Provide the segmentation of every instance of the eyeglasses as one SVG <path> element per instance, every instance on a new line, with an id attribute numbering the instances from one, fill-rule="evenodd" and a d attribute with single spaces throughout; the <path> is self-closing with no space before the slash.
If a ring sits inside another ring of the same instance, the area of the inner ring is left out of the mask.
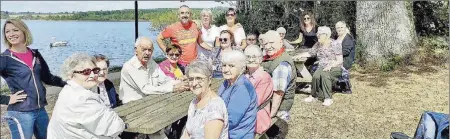
<path id="1" fill-rule="evenodd" d="M 226 14 L 227 18 L 229 16 L 235 16 L 235 14 Z"/>
<path id="2" fill-rule="evenodd" d="M 305 17 L 304 20 L 309 20 L 310 18 L 309 17 Z"/>
<path id="3" fill-rule="evenodd" d="M 88 76 L 89 75 L 90 75 L 92 71 L 94 74 L 99 74 L 99 73 L 101 69 L 97 67 L 98 68 L 88 69 L 90 68 L 86 69 L 85 69 L 81 71 L 75 71 L 72 73 L 77 73 Z"/>
<path id="4" fill-rule="evenodd" d="M 252 55 L 246 55 L 247 59 L 255 59 L 259 57 L 260 57 L 262 56 Z"/>
<path id="5" fill-rule="evenodd" d="M 207 78 L 206 77 L 202 78 L 204 77 L 188 77 L 188 81 L 193 82 L 194 80 L 199 81 L 203 81 Z"/>
<path id="6" fill-rule="evenodd" d="M 219 41 L 222 42 L 227 42 L 229 40 L 226 38 L 219 38 Z"/>
<path id="7" fill-rule="evenodd" d="M 174 57 L 172 56 L 178 57 L 181 55 L 179 54 L 167 54 L 171 57 Z"/>

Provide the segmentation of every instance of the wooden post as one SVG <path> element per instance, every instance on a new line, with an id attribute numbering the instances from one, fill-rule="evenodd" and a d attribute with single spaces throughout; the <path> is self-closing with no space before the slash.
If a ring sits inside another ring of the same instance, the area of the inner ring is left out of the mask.
<path id="1" fill-rule="evenodd" d="M 135 9 L 134 14 L 135 12 L 135 41 L 138 37 L 138 3 L 136 0 L 134 4 Z"/>

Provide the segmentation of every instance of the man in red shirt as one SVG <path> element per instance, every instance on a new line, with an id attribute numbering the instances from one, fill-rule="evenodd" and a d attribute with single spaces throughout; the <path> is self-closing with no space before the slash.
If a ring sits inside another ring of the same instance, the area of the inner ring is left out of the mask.
<path id="1" fill-rule="evenodd" d="M 178 10 L 178 14 L 179 22 L 172 24 L 167 27 L 158 35 L 157 40 L 158 45 L 164 53 L 167 47 L 163 40 L 170 37 L 171 43 L 176 44 L 180 46 L 182 50 L 182 54 L 180 58 L 180 64 L 184 65 L 188 64 L 197 58 L 197 51 L 196 46 L 199 45 L 207 50 L 212 50 L 212 47 L 210 46 L 201 39 L 201 32 L 196 25 L 190 18 L 192 14 L 189 7 L 183 4 Z"/>

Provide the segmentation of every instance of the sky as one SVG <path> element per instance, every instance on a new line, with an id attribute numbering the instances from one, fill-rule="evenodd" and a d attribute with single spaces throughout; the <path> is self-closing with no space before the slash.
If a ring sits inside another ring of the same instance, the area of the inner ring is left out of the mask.
<path id="1" fill-rule="evenodd" d="M 130 9 L 134 9 L 134 1 L 1 1 L 1 11 L 16 12 L 39 12 L 46 13 L 50 12 L 55 13 L 59 12 L 86 11 L 114 10 Z M 138 1 L 139 9 L 164 8 L 177 8 L 182 5 L 185 4 L 192 8 L 210 8 L 219 6 L 226 7 L 230 7 L 230 3 L 224 1 L 224 5 L 219 2 L 209 1 L 188 1 L 184 2 L 176 1 Z"/>

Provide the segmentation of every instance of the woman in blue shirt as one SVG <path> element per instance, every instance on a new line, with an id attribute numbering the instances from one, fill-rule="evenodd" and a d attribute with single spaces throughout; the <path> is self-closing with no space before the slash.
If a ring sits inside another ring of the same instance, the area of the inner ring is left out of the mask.
<path id="1" fill-rule="evenodd" d="M 224 52 L 221 58 L 223 78 L 225 79 L 224 83 L 220 87 L 218 93 L 224 101 L 227 108 L 228 113 L 229 129 L 229 138 L 234 139 L 250 139 L 254 138 L 255 134 L 255 129 L 257 109 L 257 98 L 255 90 L 253 86 L 246 76 L 242 75 L 245 70 L 246 63 L 244 62 L 246 58 L 242 51 L 235 50 Z"/>

